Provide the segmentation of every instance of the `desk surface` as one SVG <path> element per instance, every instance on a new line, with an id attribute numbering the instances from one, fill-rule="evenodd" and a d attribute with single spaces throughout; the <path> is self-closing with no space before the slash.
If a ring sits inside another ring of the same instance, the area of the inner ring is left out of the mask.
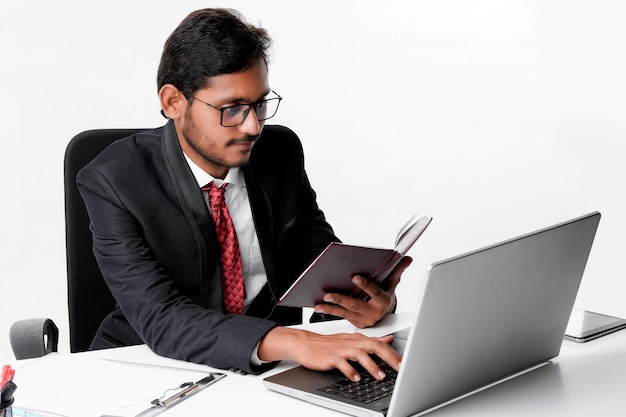
<path id="1" fill-rule="evenodd" d="M 623 389 L 626 376 L 626 331 L 621 331 L 584 344 L 564 341 L 560 356 L 550 364 L 436 410 L 427 415 L 435 417 L 458 416 L 518 416 L 539 415 L 562 416 L 623 415 Z M 178 404 L 162 415 L 169 417 L 196 415 L 225 415 L 233 412 L 231 405 L 235 407 L 235 415 L 255 415 L 262 411 L 269 411 L 276 416 L 340 416 L 341 414 L 270 391 L 262 385 L 262 377 L 285 369 L 294 364 L 285 363 L 261 376 L 240 375 L 228 373 L 228 377 L 194 396 Z M 204 371 L 211 371 L 209 367 L 159 357 L 144 346 L 131 347 L 67 355 L 70 359 L 92 357 L 128 362 Z M 59 395 L 58 401 L 88 402 L 87 406 L 94 407 L 89 398 L 90 384 L 59 375 L 58 383 L 65 387 L 63 395 Z M 17 368 L 16 381 L 19 387 L 20 374 L 29 374 L 18 370 L 25 364 L 23 371 L 36 370 L 39 362 L 35 361 L 15 361 Z M 16 393 L 16 407 L 28 393 L 19 389 Z M 25 389 L 29 386 L 23 380 Z M 124 386 L 126 390 L 134 387 Z"/>

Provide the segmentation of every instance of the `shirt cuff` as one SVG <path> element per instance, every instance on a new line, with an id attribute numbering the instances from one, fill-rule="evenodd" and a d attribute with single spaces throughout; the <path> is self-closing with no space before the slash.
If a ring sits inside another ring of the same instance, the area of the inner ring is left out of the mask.
<path id="1" fill-rule="evenodd" d="M 258 356 L 258 350 L 260 343 L 259 341 L 255 347 L 251 354 L 250 361 L 253 366 L 260 366 L 265 364 L 272 363 L 270 362 L 261 360 Z"/>

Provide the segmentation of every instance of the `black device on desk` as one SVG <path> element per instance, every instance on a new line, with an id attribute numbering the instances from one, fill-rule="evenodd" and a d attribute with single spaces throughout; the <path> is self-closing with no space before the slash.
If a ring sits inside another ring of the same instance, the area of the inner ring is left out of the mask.
<path id="1" fill-rule="evenodd" d="M 626 319 L 578 309 L 574 309 L 567 327 L 564 338 L 571 341 L 582 343 L 586 342 L 617 331 L 626 328 Z"/>

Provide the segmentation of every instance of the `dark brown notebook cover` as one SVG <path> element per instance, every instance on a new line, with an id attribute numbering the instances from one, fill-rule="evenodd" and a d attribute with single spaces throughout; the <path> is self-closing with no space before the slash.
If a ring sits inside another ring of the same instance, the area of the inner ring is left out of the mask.
<path id="1" fill-rule="evenodd" d="M 352 245 L 334 242 L 330 244 L 302 274 L 280 299 L 278 304 L 282 306 L 303 307 L 313 307 L 317 304 L 323 303 L 323 295 L 330 292 L 360 297 L 364 296 L 352 282 L 352 276 L 361 275 L 380 283 L 385 279 L 428 226 L 433 219 L 428 216 L 420 216 L 416 214 L 399 232 L 394 249 L 387 249 Z"/>

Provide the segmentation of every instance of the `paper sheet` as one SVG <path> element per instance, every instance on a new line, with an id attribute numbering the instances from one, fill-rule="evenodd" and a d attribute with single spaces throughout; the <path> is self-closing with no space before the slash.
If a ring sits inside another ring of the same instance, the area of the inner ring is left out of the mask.
<path id="1" fill-rule="evenodd" d="M 194 382 L 206 376 L 212 370 L 207 367 L 205 371 L 167 367 L 162 367 L 140 364 L 122 363 L 79 354 L 57 354 L 53 353 L 18 368 L 19 388 L 14 404 L 16 408 L 49 412 L 68 417 L 99 417 L 103 415 L 135 415 L 140 411 L 149 407 L 152 400 L 162 397 L 169 389 L 175 388 L 186 382 Z"/>

